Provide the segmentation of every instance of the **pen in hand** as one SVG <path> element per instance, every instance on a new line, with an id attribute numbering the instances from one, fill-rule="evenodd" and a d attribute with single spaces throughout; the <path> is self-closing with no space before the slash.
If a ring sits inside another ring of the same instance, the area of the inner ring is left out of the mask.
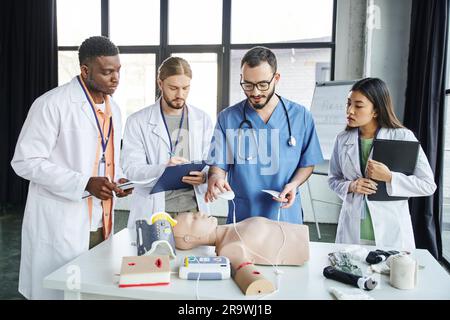
<path id="1" fill-rule="evenodd" d="M 116 198 L 117 197 L 115 192 L 116 191 L 112 190 L 113 198 Z M 110 183 L 112 183 L 111 179 L 109 175 L 107 175 L 107 178 Z"/>

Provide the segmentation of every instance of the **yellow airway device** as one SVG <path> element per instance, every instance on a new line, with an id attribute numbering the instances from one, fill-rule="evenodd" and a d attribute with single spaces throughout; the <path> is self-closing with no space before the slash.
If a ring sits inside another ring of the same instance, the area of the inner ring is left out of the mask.
<path id="1" fill-rule="evenodd" d="M 159 213 L 155 213 L 150 217 L 151 223 L 152 224 L 159 220 L 167 220 L 173 228 L 177 223 L 177 221 L 171 217 L 168 213 L 164 212 L 157 212 Z"/>

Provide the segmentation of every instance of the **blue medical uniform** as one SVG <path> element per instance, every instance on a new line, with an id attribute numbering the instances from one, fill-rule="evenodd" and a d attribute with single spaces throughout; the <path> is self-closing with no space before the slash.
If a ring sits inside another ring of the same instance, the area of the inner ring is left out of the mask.
<path id="1" fill-rule="evenodd" d="M 311 113 L 305 107 L 283 98 L 289 116 L 292 133 L 296 140 L 296 146 L 292 147 L 288 145 L 289 134 L 287 118 L 281 102 L 278 103 L 267 123 L 263 121 L 256 111 L 245 100 L 227 108 L 219 114 L 209 154 L 207 163 L 225 170 L 228 174 L 228 181 L 235 194 L 235 204 L 236 222 L 254 216 L 263 216 L 277 221 L 280 203 L 276 202 L 269 194 L 260 191 L 264 189 L 275 190 L 281 192 L 286 184 L 291 180 L 298 168 L 312 166 L 323 162 L 323 157 Z M 300 193 L 296 193 L 295 203 L 288 209 L 281 209 L 280 221 L 303 224 L 303 218 Z M 238 129 L 243 119 L 244 105 L 247 119 L 251 122 L 255 135 L 249 134 L 253 131 L 246 125 L 242 126 L 241 139 L 237 136 Z M 233 204 L 229 200 L 229 209 L 227 223 L 233 223 Z M 248 156 L 255 157 L 249 161 Z"/>

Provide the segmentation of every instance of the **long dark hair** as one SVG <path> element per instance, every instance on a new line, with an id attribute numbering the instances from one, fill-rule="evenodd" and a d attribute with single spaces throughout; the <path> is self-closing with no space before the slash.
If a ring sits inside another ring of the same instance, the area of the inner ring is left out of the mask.
<path id="1" fill-rule="evenodd" d="M 385 82 L 378 78 L 365 78 L 356 82 L 352 87 L 351 91 L 357 91 L 364 95 L 374 106 L 374 110 L 378 115 L 376 119 L 380 127 L 385 128 L 403 128 L 403 126 L 394 113 L 392 101 L 388 88 Z M 346 130 L 352 130 L 353 128 L 347 125 Z"/>

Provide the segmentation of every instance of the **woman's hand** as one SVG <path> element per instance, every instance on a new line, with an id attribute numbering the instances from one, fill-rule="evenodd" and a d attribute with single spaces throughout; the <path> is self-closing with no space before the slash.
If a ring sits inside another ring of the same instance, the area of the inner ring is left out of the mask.
<path id="1" fill-rule="evenodd" d="M 367 174 L 368 178 L 380 181 L 389 182 L 391 182 L 392 178 L 392 174 L 388 167 L 382 163 L 371 159 L 368 160 L 367 170 Z"/>
<path id="2" fill-rule="evenodd" d="M 363 178 L 359 178 L 353 181 L 352 181 L 349 188 L 349 192 L 362 194 L 367 195 L 373 194 L 376 193 L 377 188 L 377 184 L 376 182 L 369 179 Z"/>

